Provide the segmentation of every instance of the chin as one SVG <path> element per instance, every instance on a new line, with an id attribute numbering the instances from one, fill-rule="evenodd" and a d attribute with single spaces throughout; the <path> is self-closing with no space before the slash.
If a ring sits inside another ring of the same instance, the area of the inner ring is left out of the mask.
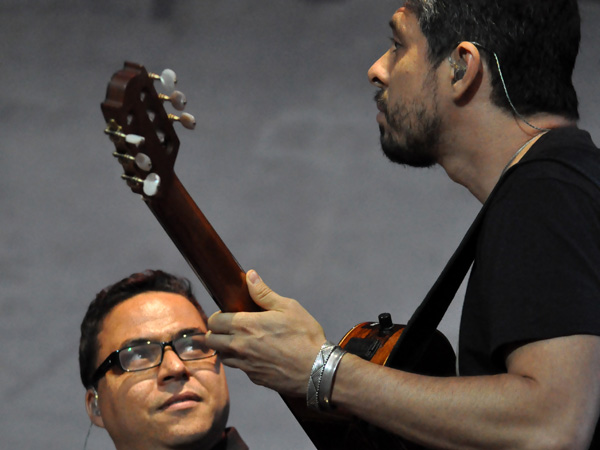
<path id="1" fill-rule="evenodd" d="M 219 441 L 221 439 L 222 431 L 217 432 L 193 434 L 184 436 L 175 436 L 167 442 L 169 448 L 188 449 L 212 449 Z"/>
<path id="2" fill-rule="evenodd" d="M 402 165 L 418 168 L 425 168 L 434 166 L 437 163 L 436 158 L 424 149 L 420 149 L 417 147 L 399 144 L 395 141 L 385 138 L 382 134 L 381 142 L 381 146 L 384 154 L 391 162 Z"/>
<path id="3" fill-rule="evenodd" d="M 207 403 L 199 403 L 195 408 L 189 409 L 183 409 L 169 414 L 154 422 L 153 427 L 155 431 L 155 437 L 164 444 L 169 447 L 178 448 L 210 448 L 214 443 L 218 441 L 225 426 L 227 416 L 222 418 L 223 414 L 208 407 Z"/>
<path id="4" fill-rule="evenodd" d="M 214 426 L 210 428 L 198 427 L 196 423 L 196 426 L 178 426 L 170 429 L 161 437 L 160 442 L 170 448 L 177 448 L 184 449 L 189 448 L 210 449 L 220 440 L 224 428 Z"/>
<path id="5" fill-rule="evenodd" d="M 427 135 L 422 138 L 415 135 L 407 135 L 402 138 L 395 136 L 388 130 L 380 125 L 380 139 L 381 147 L 385 156 L 392 162 L 398 164 L 418 168 L 426 168 L 431 167 L 437 164 L 436 143 L 435 135 Z"/>
<path id="6" fill-rule="evenodd" d="M 227 423 L 229 412 L 229 405 L 228 403 L 216 411 L 212 408 L 208 408 L 208 404 L 202 402 L 193 413 L 179 419 L 170 430 L 171 435 L 173 440 L 172 444 L 176 447 L 194 444 L 194 448 L 209 449 L 217 443 L 221 438 Z"/>

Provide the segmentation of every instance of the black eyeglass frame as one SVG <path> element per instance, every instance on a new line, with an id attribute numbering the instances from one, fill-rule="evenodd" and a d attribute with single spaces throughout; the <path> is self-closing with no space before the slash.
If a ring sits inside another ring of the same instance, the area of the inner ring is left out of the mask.
<path id="1" fill-rule="evenodd" d="M 218 353 L 215 349 L 211 355 L 204 356 L 197 358 L 185 358 L 180 355 L 175 346 L 174 343 L 183 339 L 189 338 L 193 336 L 201 335 L 205 335 L 205 333 L 195 333 L 184 335 L 166 342 L 159 342 L 147 341 L 147 342 L 134 345 L 130 345 L 114 351 L 99 365 L 92 376 L 92 386 L 96 387 L 99 381 L 114 365 L 118 365 L 123 372 L 136 372 L 150 369 L 161 365 L 164 358 L 165 347 L 169 346 L 182 361 L 193 361 L 211 358 Z M 161 347 L 161 355 L 159 361 L 155 364 L 149 367 L 145 367 L 141 369 L 127 369 L 123 367 L 118 353 L 131 348 L 149 344 L 160 345 Z"/>

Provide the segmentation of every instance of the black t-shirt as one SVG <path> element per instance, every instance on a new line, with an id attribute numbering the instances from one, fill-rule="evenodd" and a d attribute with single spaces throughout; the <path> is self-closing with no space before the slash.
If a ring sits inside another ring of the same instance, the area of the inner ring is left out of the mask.
<path id="1" fill-rule="evenodd" d="M 492 197 L 478 237 L 476 254 L 466 293 L 461 322 L 459 344 L 459 373 L 464 376 L 506 373 L 504 351 L 508 346 L 525 342 L 579 334 L 600 335 L 600 151 L 594 146 L 588 133 L 573 127 L 550 131 L 536 142 L 520 162 L 511 169 Z M 600 429 L 597 425 L 594 442 L 599 445 Z"/>

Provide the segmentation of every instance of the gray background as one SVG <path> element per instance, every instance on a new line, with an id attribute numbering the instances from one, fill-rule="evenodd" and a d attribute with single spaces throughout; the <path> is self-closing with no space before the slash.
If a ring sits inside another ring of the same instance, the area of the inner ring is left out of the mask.
<path id="1" fill-rule="evenodd" d="M 99 107 L 111 75 L 129 59 L 157 72 L 168 66 L 176 71 L 198 125 L 194 133 L 183 129 L 176 173 L 245 268 L 255 268 L 276 291 L 299 299 L 322 323 L 330 339 L 337 340 L 355 323 L 375 319 L 378 313 L 389 310 L 398 323 L 407 320 L 447 260 L 479 207 L 466 191 L 448 180 L 442 170 L 407 170 L 387 163 L 379 148 L 372 87 L 367 83 L 366 69 L 388 47 L 388 20 L 400 2 L 388 0 L 261 0 L 144 1 L 2 0 L 0 38 L 2 65 L 0 100 L 0 210 L 1 218 L 0 249 L 0 328 L 2 337 L 0 447 L 8 449 L 81 449 L 88 426 L 76 358 L 80 321 L 93 295 L 107 284 L 144 268 L 162 268 L 192 278 L 209 314 L 216 309 L 147 208 L 120 180 L 120 167 L 111 156 L 112 145 L 102 133 L 104 125 Z M 244 374 L 229 369 L 232 400 L 231 420 L 253 449 L 308 449 L 312 446 L 276 394 L 251 384 Z M 600 5 L 582 1 L 583 45 L 575 79 L 581 102 L 582 125 L 600 143 L 600 112 L 598 33 Z M 455 345 L 460 305 L 457 300 L 441 327 Z M 93 429 L 89 449 L 112 448 L 105 431 Z"/>

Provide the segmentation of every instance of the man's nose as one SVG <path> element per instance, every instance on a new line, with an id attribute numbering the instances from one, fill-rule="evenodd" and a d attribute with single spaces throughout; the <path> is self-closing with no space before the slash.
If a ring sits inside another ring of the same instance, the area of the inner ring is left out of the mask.
<path id="1" fill-rule="evenodd" d="M 188 377 L 189 373 L 187 367 L 174 350 L 168 345 L 164 350 L 163 360 L 159 367 L 158 376 L 159 382 L 163 383 L 173 379 L 179 379 L 183 377 Z"/>
<path id="2" fill-rule="evenodd" d="M 368 76 L 370 83 L 379 88 L 384 88 L 388 86 L 389 78 L 387 68 L 387 62 L 388 52 L 387 52 L 379 58 L 370 68 L 368 71 Z"/>

